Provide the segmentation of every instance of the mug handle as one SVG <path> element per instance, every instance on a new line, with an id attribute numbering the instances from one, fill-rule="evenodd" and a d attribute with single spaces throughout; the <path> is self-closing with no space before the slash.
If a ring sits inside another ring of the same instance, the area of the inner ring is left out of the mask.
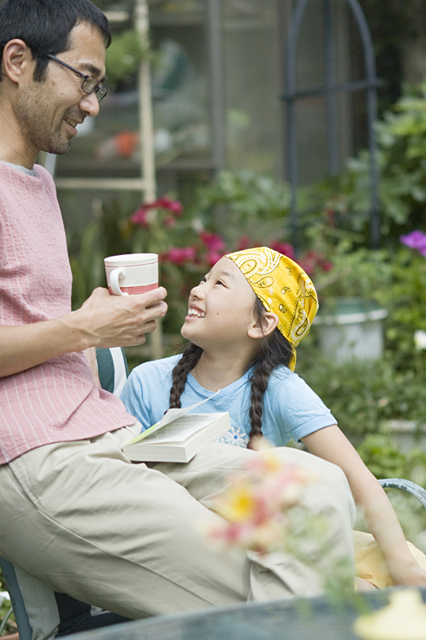
<path id="1" fill-rule="evenodd" d="M 122 292 L 119 285 L 119 280 L 125 277 L 126 273 L 125 268 L 118 268 L 110 271 L 110 285 L 112 292 L 116 295 L 125 296 L 130 295 L 126 292 Z"/>

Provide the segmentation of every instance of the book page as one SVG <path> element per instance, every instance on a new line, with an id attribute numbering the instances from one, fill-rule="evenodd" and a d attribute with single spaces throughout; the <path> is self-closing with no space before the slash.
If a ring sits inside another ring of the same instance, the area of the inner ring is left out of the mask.
<path id="1" fill-rule="evenodd" d="M 154 433 L 150 434 L 149 438 L 145 439 L 144 444 L 148 445 L 154 443 L 165 442 L 163 443 L 171 442 L 182 443 L 190 436 L 209 424 L 214 420 L 216 414 L 190 414 L 181 416 L 180 418 L 170 423 L 162 429 Z"/>
<path id="2" fill-rule="evenodd" d="M 220 392 L 220 388 L 217 392 L 193 405 L 184 408 L 178 409 L 170 409 L 165 413 L 163 417 L 160 421 L 149 428 L 145 430 L 129 442 L 128 444 L 133 444 L 142 440 L 151 435 L 158 430 L 169 424 L 181 416 L 187 413 L 208 401 L 215 396 Z"/>

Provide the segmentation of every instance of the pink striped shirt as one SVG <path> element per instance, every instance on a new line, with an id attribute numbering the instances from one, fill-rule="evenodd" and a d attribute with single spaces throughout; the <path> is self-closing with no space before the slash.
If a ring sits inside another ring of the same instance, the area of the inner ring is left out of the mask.
<path id="1" fill-rule="evenodd" d="M 71 308 L 71 288 L 72 278 L 67 253 L 66 238 L 53 180 L 45 169 L 35 165 L 36 175 L 31 176 L 0 161 L 0 324 L 16 326 L 43 321 L 69 313 Z M 0 465 L 5 463 L 32 449 L 50 443 L 90 438 L 135 422 L 135 418 L 129 415 L 119 399 L 95 386 L 87 361 L 83 353 L 73 353 L 49 360 L 45 363 L 18 374 L 0 378 Z"/>

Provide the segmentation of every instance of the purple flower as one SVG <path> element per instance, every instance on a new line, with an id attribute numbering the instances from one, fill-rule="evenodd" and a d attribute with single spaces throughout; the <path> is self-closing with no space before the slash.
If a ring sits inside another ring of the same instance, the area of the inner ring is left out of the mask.
<path id="1" fill-rule="evenodd" d="M 416 230 L 408 234 L 401 236 L 400 239 L 401 243 L 402 243 L 409 247 L 417 250 L 421 255 L 426 256 L 426 234 L 418 230 Z"/>

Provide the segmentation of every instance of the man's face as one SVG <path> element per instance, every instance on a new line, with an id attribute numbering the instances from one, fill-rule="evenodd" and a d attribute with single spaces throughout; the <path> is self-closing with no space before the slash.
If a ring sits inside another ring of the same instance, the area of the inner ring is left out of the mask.
<path id="1" fill-rule="evenodd" d="M 73 137 L 77 134 L 76 125 L 82 122 L 88 116 L 96 116 L 99 112 L 99 106 L 95 93 L 88 95 L 81 90 L 81 78 L 55 61 L 50 61 L 47 69 L 45 81 L 35 82 L 31 79 L 17 92 L 13 105 L 15 116 L 26 144 L 35 155 L 41 150 L 59 155 L 68 151 Z M 103 39 L 99 31 L 82 22 L 74 27 L 70 35 L 70 47 L 68 51 L 58 54 L 58 58 L 85 74 L 95 76 L 100 82 L 105 74 L 105 48 Z"/>

